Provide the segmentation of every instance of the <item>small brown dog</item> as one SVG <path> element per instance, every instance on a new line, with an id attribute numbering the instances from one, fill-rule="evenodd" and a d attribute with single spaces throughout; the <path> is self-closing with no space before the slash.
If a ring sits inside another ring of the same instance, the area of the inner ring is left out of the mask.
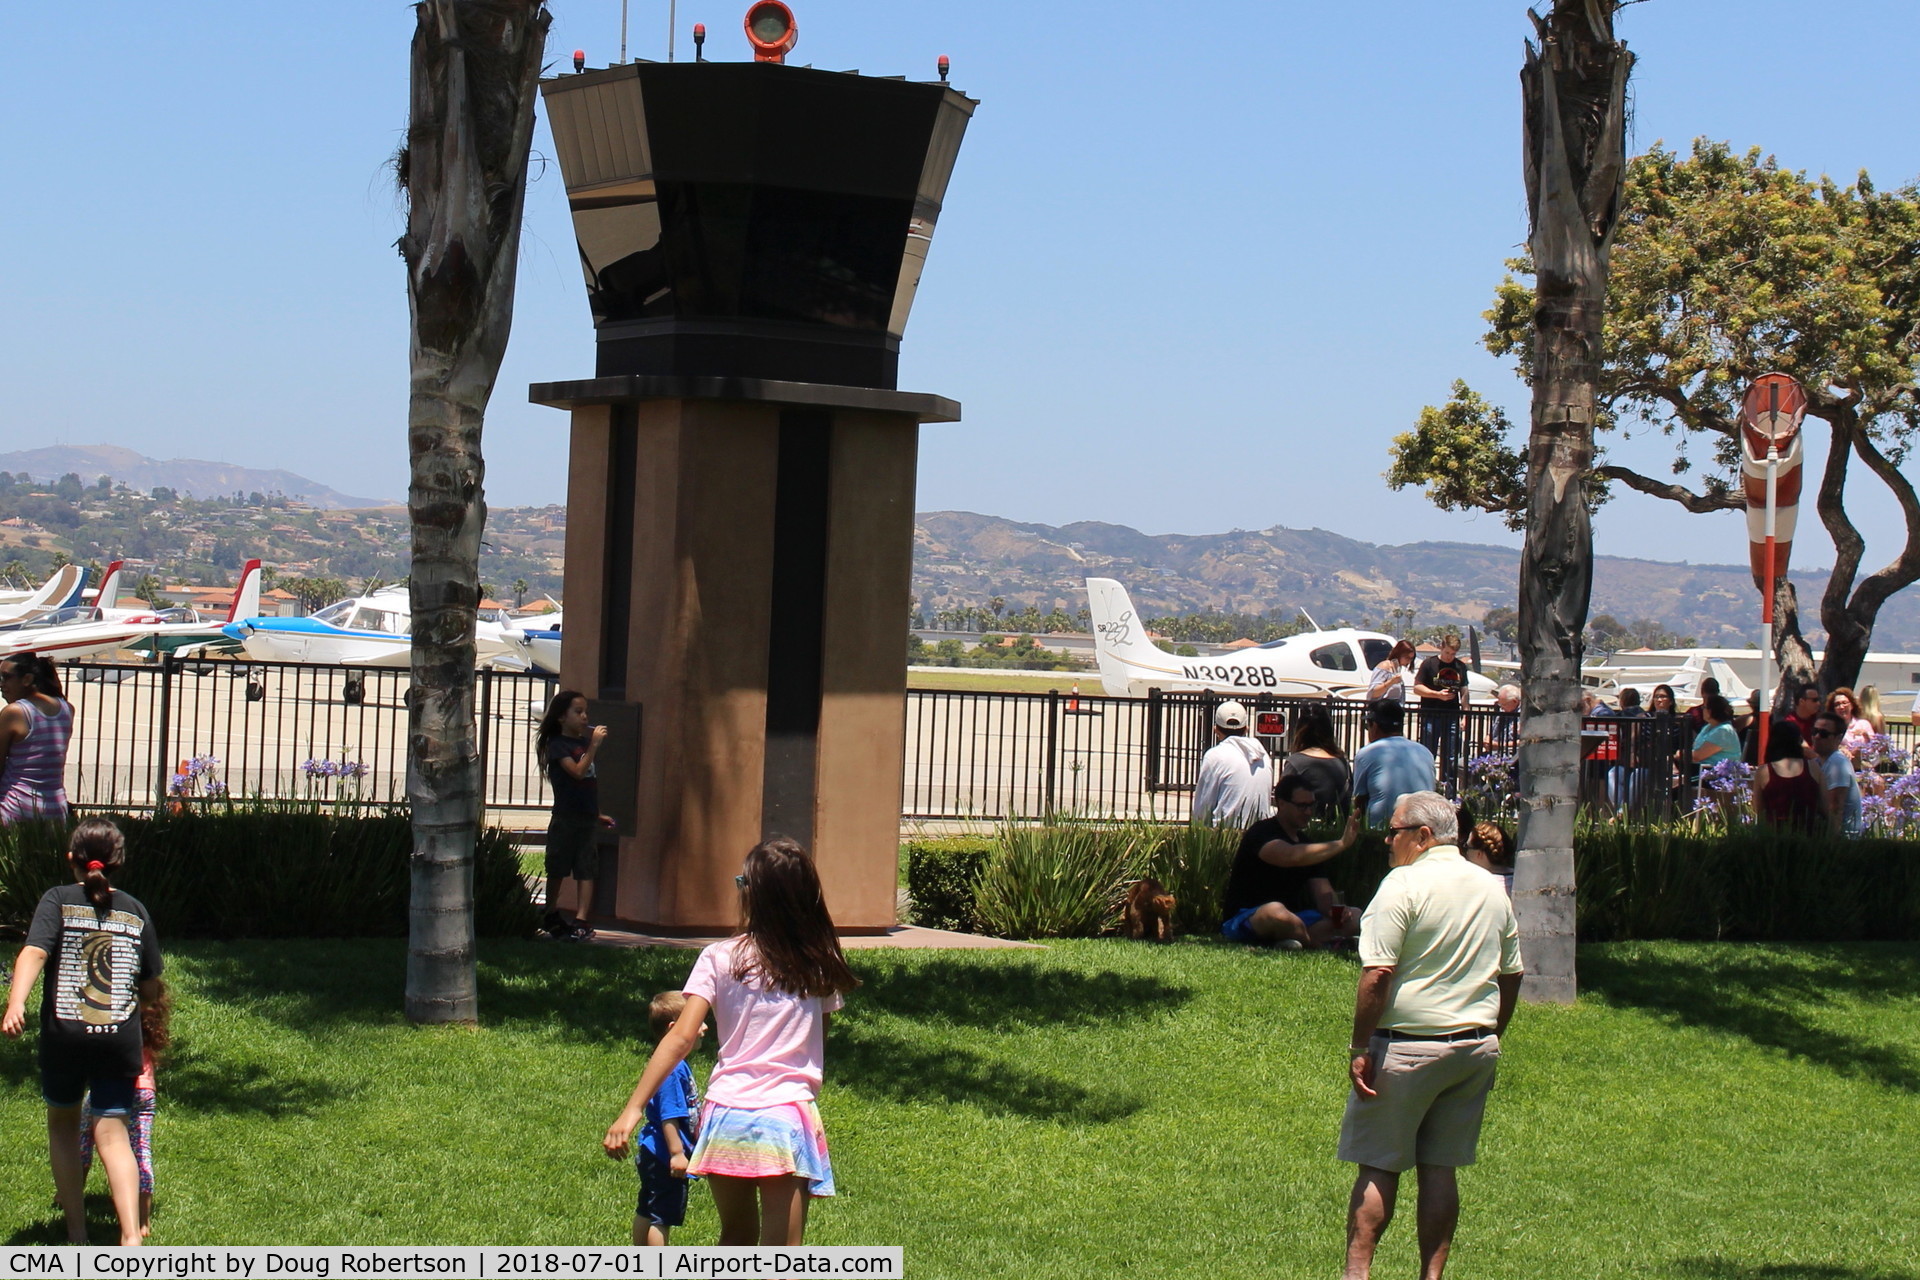
<path id="1" fill-rule="evenodd" d="M 1132 939 L 1166 943 L 1171 942 L 1173 937 L 1171 916 L 1178 902 L 1156 879 L 1146 878 L 1134 883 L 1127 895 L 1123 915 L 1126 936 Z"/>

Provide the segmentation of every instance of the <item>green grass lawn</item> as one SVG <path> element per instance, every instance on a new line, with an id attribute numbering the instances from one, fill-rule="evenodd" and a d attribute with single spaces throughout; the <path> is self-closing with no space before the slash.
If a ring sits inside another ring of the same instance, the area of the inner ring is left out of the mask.
<path id="1" fill-rule="evenodd" d="M 842 1194 L 815 1210 L 809 1243 L 901 1243 L 916 1277 L 1336 1275 L 1350 1168 L 1334 1161 L 1354 967 L 1341 957 L 1257 953 L 1194 940 L 1168 949 L 1096 940 L 1035 951 L 853 953 L 864 983 L 832 1030 L 823 1103 Z M 1623 944 L 1582 951 L 1585 996 L 1573 1009 L 1522 1009 L 1510 1036 L 1477 1167 L 1462 1175 L 1466 1209 L 1453 1269 L 1461 1277 L 1682 1277 L 1706 1280 L 1915 1280 L 1920 1264 L 1920 947 Z M 595 1146 L 638 1071 L 643 1000 L 685 976 L 692 954 L 510 942 L 483 943 L 483 1030 L 417 1030 L 398 1016 L 404 952 L 397 942 L 181 943 L 172 953 L 178 1049 L 160 1082 L 156 1243 L 617 1243 L 627 1238 L 634 1175 Z M 0 1234 L 13 1244 L 57 1239 L 30 1043 L 0 1045 Z M 1413 1274 L 1411 1203 L 1386 1244 L 1378 1275 Z M 708 1197 L 699 1190 L 681 1243 L 712 1243 L 717 1229 Z"/>

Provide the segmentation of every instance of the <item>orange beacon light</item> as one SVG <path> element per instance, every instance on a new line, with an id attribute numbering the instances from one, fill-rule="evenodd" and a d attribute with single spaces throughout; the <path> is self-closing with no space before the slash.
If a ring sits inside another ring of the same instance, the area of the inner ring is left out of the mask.
<path id="1" fill-rule="evenodd" d="M 784 63 L 786 53 L 794 47 L 797 39 L 797 24 L 790 8 L 779 0 L 760 0 L 749 8 L 744 18 L 744 27 L 757 62 Z"/>

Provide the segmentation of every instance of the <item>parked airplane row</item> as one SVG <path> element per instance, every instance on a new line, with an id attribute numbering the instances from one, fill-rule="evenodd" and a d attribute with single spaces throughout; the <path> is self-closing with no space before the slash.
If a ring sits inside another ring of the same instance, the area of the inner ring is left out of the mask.
<path id="1" fill-rule="evenodd" d="M 35 651 L 62 660 L 118 649 L 145 649 L 152 652 L 172 652 L 185 647 L 205 648 L 226 643 L 221 628 L 247 612 L 258 613 L 260 561 L 249 561 L 225 618 L 210 618 L 190 608 L 130 610 L 117 607 L 123 561 L 110 563 L 90 604 L 86 602 L 87 569 L 76 565 L 63 566 L 40 591 L 0 611 L 0 656 Z"/>
<path id="2" fill-rule="evenodd" d="M 88 570 L 72 563 L 60 568 L 38 590 L 0 594 L 0 656 L 33 650 L 64 659 L 118 649 L 187 654 L 240 653 L 255 661 L 405 668 L 411 659 L 410 599 L 403 585 L 336 602 L 308 617 L 267 617 L 260 614 L 260 561 L 247 561 L 226 615 L 214 618 L 186 608 L 131 610 L 118 607 L 123 561 L 110 563 L 96 592 L 87 590 Z M 1394 636 L 1351 628 L 1317 629 L 1232 653 L 1203 657 L 1178 657 L 1153 644 L 1123 585 L 1113 579 L 1089 578 L 1087 584 L 1095 650 L 1104 689 L 1113 696 L 1141 696 L 1150 689 L 1365 697 L 1372 671 L 1394 647 Z M 1616 655 L 1608 662 L 1585 666 L 1584 678 L 1604 696 L 1636 688 L 1644 701 L 1656 684 L 1669 685 L 1682 703 L 1699 699 L 1701 682 L 1711 675 L 1731 701 L 1749 694 L 1747 666 L 1758 666 L 1758 651 L 1692 649 Z M 476 624 L 476 662 L 481 666 L 558 675 L 564 617 L 555 611 L 531 626 L 485 618 Z M 1920 656 L 1873 653 L 1860 680 L 1893 689 L 1920 686 Z M 1487 702 L 1498 686 L 1478 668 L 1468 676 L 1469 700 Z M 1517 671 L 1516 663 L 1477 664 L 1503 680 Z M 1402 676 L 1411 697 L 1412 672 Z"/>
<path id="3" fill-rule="evenodd" d="M 159 653 L 242 653 L 254 661 L 401 667 L 410 662 L 410 600 L 404 585 L 333 603 L 310 617 L 266 617 L 260 613 L 260 561 L 247 563 L 225 616 L 209 617 L 189 608 L 134 610 L 117 608 L 123 562 L 109 564 L 97 592 L 86 591 L 88 571 L 80 565 L 63 565 L 41 588 L 0 604 L 0 655 L 34 651 L 62 660 L 124 648 Z M 530 628 L 485 619 L 476 625 L 476 660 L 482 666 L 557 674 L 560 666 L 561 614 L 542 617 L 541 626 Z"/>

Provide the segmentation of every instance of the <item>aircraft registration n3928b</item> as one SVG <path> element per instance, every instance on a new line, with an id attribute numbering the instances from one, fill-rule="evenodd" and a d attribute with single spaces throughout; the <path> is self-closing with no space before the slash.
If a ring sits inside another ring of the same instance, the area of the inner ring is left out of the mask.
<path id="1" fill-rule="evenodd" d="M 1185 658 L 1163 651 L 1148 638 L 1145 627 L 1122 584 L 1112 579 L 1088 578 L 1087 587 L 1099 669 L 1106 692 L 1114 696 L 1140 696 L 1150 689 L 1364 698 L 1375 666 L 1387 657 L 1395 641 L 1390 635 L 1350 628 L 1317 629 L 1225 655 Z M 1488 701 L 1497 685 L 1477 672 L 1469 674 L 1468 688 L 1472 701 Z M 1404 677 L 1411 700 L 1411 674 Z"/>

